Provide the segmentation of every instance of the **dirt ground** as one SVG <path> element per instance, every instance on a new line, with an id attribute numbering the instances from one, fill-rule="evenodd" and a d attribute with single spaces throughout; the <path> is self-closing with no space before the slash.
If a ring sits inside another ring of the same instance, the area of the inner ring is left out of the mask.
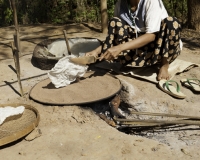
<path id="1" fill-rule="evenodd" d="M 136 128 L 126 129 L 118 129 L 109 125 L 96 114 L 98 108 L 103 112 L 104 105 L 106 105 L 107 101 L 81 106 L 53 106 L 41 104 L 29 99 L 28 93 L 34 85 L 47 77 L 47 71 L 38 69 L 31 64 L 31 59 L 34 48 L 36 44 L 47 38 L 64 38 L 63 33 L 64 28 L 67 32 L 69 38 L 80 37 L 92 37 L 102 40 L 106 37 L 100 31 L 100 26 L 89 24 L 72 24 L 60 25 L 41 24 L 37 25 L 20 26 L 20 30 L 22 53 L 20 60 L 22 85 L 25 93 L 25 97 L 20 97 L 20 91 L 15 71 L 15 67 L 9 42 L 13 40 L 14 26 L 2 28 L 0 28 L 0 104 L 19 103 L 23 103 L 31 105 L 38 109 L 41 117 L 38 128 L 43 132 L 41 136 L 31 141 L 27 141 L 23 138 L 16 142 L 0 147 L 0 156 L 5 160 L 19 159 L 22 160 L 30 160 L 34 159 L 43 160 L 61 160 L 65 159 L 76 160 L 94 160 L 127 160 L 154 159 L 175 160 L 179 159 L 190 160 L 194 160 L 199 159 L 200 135 L 199 126 L 193 126 L 177 125 L 160 128 L 150 128 L 140 129 Z M 182 100 L 174 98 L 160 90 L 156 84 L 120 74 L 115 76 L 119 78 L 123 86 L 121 93 L 120 93 L 124 104 L 121 108 L 122 112 L 128 109 L 145 112 L 168 113 L 195 116 L 200 116 L 200 95 L 182 86 L 181 90 L 187 97 Z M 200 64 L 200 50 L 199 37 L 200 33 L 188 30 L 183 31 L 184 48 L 179 58 L 188 61 L 195 63 Z M 186 72 L 176 75 L 173 79 L 180 83 L 180 79 L 185 78 L 196 78 L 200 79 L 200 72 L 199 67 L 195 67 Z M 133 115 L 127 115 L 128 118 Z"/>

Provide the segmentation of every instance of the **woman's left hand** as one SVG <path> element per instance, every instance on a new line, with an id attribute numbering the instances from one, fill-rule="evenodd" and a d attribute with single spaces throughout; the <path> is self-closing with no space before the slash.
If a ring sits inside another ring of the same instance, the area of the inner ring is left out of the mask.
<path id="1" fill-rule="evenodd" d="M 103 59 L 110 61 L 116 58 L 117 56 L 118 58 L 118 56 L 121 52 L 120 47 L 116 46 L 112 47 L 108 49 L 107 50 L 103 55 L 102 54 L 99 60 L 101 61 Z"/>

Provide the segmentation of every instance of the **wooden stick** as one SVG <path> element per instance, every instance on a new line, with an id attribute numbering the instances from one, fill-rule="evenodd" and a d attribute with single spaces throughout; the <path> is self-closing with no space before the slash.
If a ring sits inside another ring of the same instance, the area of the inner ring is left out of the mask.
<path id="1" fill-rule="evenodd" d="M 17 69 L 20 76 L 21 74 L 19 62 L 19 56 L 20 58 L 19 51 L 19 43 L 18 42 L 19 40 L 16 34 L 13 35 L 14 40 L 14 44 L 12 44 L 14 48 L 14 52 L 13 56 L 16 62 L 18 68 Z"/>
<path id="2" fill-rule="evenodd" d="M 182 118 L 187 118 L 200 120 L 200 117 L 193 116 L 179 115 L 173 114 L 159 113 L 144 112 L 139 112 L 131 111 L 131 114 L 141 115 L 156 116 L 162 116 L 163 118 L 163 116 L 167 117 Z"/>
<path id="3" fill-rule="evenodd" d="M 152 124 L 156 125 L 154 124 L 161 125 L 166 125 L 179 124 L 194 125 L 199 125 L 200 127 L 200 121 L 188 120 L 184 119 L 180 120 L 144 120 L 128 119 L 121 119 L 115 118 L 115 120 L 121 124 L 131 125 L 134 124 L 151 124 L 152 126 Z"/>
<path id="4" fill-rule="evenodd" d="M 67 33 L 66 30 L 63 30 L 64 35 L 65 39 L 68 52 L 69 55 L 71 55 L 71 52 L 68 39 L 67 37 Z"/>
<path id="5" fill-rule="evenodd" d="M 17 14 L 16 7 L 15 0 L 11 0 L 11 3 L 14 17 L 15 30 L 18 30 L 18 25 Z"/>
<path id="6" fill-rule="evenodd" d="M 16 33 L 15 38 L 16 36 L 14 43 L 15 41 L 15 45 L 18 51 L 19 57 L 21 56 L 21 52 L 20 43 L 20 37 L 19 30 L 17 30 Z"/>
<path id="7" fill-rule="evenodd" d="M 18 49 L 19 53 L 18 53 L 20 57 L 21 55 L 20 41 L 19 38 L 20 40 L 19 35 L 19 31 L 18 22 L 17 13 L 15 0 L 11 0 L 11 3 L 13 12 L 13 16 L 15 28 L 16 33 L 14 42 L 15 42 L 15 47 Z"/>
<path id="8" fill-rule="evenodd" d="M 20 69 L 19 56 L 18 51 L 14 45 L 12 41 L 11 44 L 13 55 L 14 60 L 15 64 L 16 71 L 17 73 L 17 77 L 20 89 L 21 96 L 23 97 L 24 95 L 23 88 L 22 90 L 22 85 L 20 77 Z"/>
<path id="9" fill-rule="evenodd" d="M 114 117 L 114 120 L 118 123 L 122 125 L 132 125 L 136 127 L 149 126 L 154 126 L 171 125 L 179 124 L 192 125 L 199 125 L 200 127 L 200 117 L 193 116 L 179 115 L 173 114 L 159 113 L 143 112 L 139 112 L 131 111 L 131 114 L 141 115 L 154 116 L 171 117 L 176 118 L 180 118 L 176 120 L 147 120 L 129 119 L 123 119 Z M 180 119 L 181 118 L 183 119 Z"/>
<path id="10" fill-rule="evenodd" d="M 15 0 L 11 0 L 11 4 L 13 12 L 13 16 L 15 28 L 14 41 L 14 45 L 12 41 L 11 44 L 13 55 L 14 60 L 15 64 L 16 71 L 17 73 L 17 77 L 20 89 L 21 96 L 23 97 L 24 95 L 22 87 L 22 85 L 20 77 L 21 73 L 20 74 L 20 69 L 19 56 L 21 56 L 20 42 L 19 33 L 18 21 L 17 17 L 17 13 Z"/>

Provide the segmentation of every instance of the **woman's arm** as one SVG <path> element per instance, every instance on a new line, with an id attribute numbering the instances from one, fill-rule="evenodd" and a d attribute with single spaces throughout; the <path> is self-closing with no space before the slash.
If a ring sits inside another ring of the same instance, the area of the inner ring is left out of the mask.
<path id="1" fill-rule="evenodd" d="M 111 48 L 108 49 L 100 58 L 100 60 L 104 59 L 109 60 L 111 60 L 115 58 L 123 51 L 127 50 L 131 50 L 136 49 L 142 47 L 151 42 L 155 40 L 156 35 L 153 33 L 147 33 L 129 42 L 123 43 L 125 44 L 120 44 Z"/>
<path id="2" fill-rule="evenodd" d="M 119 45 L 119 46 L 121 49 L 121 51 L 135 49 L 142 47 L 151 42 L 155 40 L 156 35 L 153 33 L 147 33 L 139 37 L 132 41 L 122 44 Z"/>

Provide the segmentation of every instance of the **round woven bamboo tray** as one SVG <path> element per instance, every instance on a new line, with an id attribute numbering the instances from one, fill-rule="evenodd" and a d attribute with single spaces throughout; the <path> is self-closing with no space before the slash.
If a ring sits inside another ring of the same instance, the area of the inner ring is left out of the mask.
<path id="1" fill-rule="evenodd" d="M 20 139 L 28 134 L 37 127 L 40 119 L 39 113 L 37 109 L 29 105 L 25 104 L 0 104 L 0 107 L 12 106 L 13 107 L 24 106 L 25 108 L 25 109 L 21 117 L 17 119 L 4 122 L 1 126 L 0 124 L 0 146 L 2 146 L 10 143 Z"/>
<path id="2" fill-rule="evenodd" d="M 84 77 L 81 77 L 80 80 L 69 85 L 61 88 L 55 88 L 55 86 L 54 86 L 49 78 L 41 81 L 34 86 L 31 90 L 29 94 L 30 98 L 38 102 L 43 104 L 58 105 L 80 105 L 97 102 L 100 101 L 110 98 L 115 95 L 121 90 L 122 86 L 120 80 L 116 77 L 110 74 L 103 74 L 91 71 L 89 71 L 85 73 Z"/>

